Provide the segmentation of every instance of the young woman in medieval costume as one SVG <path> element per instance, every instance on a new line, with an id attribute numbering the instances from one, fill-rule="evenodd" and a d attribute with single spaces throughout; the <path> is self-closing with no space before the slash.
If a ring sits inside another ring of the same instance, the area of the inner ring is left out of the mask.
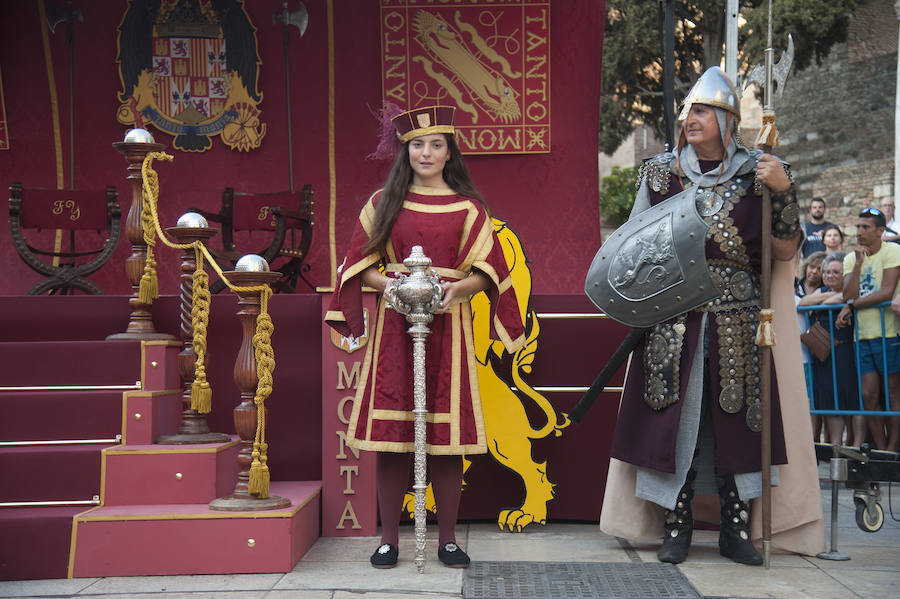
<path id="1" fill-rule="evenodd" d="M 427 452 L 429 476 L 435 496 L 439 531 L 439 560 L 449 567 L 467 567 L 470 557 L 456 544 L 455 531 L 462 481 L 462 455 L 486 453 L 487 448 L 475 362 L 470 296 L 484 290 L 491 300 L 491 335 L 513 353 L 524 344 L 524 327 L 500 243 L 495 235 L 489 211 L 473 185 L 454 136 L 452 107 L 437 106 L 407 111 L 391 119 L 402 145 L 384 188 L 372 194 L 359 215 L 325 321 L 342 335 L 361 336 L 365 329 L 361 300 L 362 285 L 382 293 L 405 268 L 402 262 L 416 244 L 422 247 L 442 281 L 443 297 L 426 339 Z M 414 453 L 413 382 L 412 343 L 404 316 L 390 309 L 383 294 L 378 305 L 348 429 L 349 446 L 377 452 L 376 480 L 382 531 L 381 544 L 369 560 L 375 568 L 395 567 L 398 557 L 398 528 Z"/>
<path id="2" fill-rule="evenodd" d="M 778 158 L 745 148 L 737 137 L 740 114 L 739 95 L 724 74 L 714 66 L 699 79 L 685 100 L 680 141 L 676 152 L 659 155 L 644 162 L 633 217 L 690 186 L 697 186 L 696 207 L 709 229 L 704 241 L 709 270 L 722 295 L 707 304 L 653 327 L 633 354 L 620 406 L 601 518 L 601 530 L 615 536 L 644 540 L 665 538 L 657 558 L 676 564 L 687 558 L 695 517 L 708 521 L 720 520 L 719 553 L 740 563 L 758 565 L 763 561 L 750 539 L 760 535 L 759 514 L 747 503 L 762 492 L 759 387 L 759 351 L 754 339 L 759 317 L 759 278 L 762 242 L 761 185 L 772 190 L 773 218 L 766 235 L 770 235 L 774 260 L 772 297 L 777 338 L 774 354 L 772 397 L 772 459 L 773 469 L 773 548 L 809 554 L 824 549 L 824 526 L 801 367 L 799 339 L 792 290 L 800 232 L 796 202 L 786 167 Z M 718 493 L 719 513 L 712 517 L 700 513 L 703 503 L 691 504 L 695 493 Z"/>

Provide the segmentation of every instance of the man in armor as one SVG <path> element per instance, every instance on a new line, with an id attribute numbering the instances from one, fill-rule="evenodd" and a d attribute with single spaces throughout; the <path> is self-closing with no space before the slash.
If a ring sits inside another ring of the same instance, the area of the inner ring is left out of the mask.
<path id="1" fill-rule="evenodd" d="M 693 206 L 706 225 L 706 235 L 689 233 L 691 243 L 705 243 L 706 266 L 699 289 L 711 279 L 717 290 L 713 299 L 663 322 L 653 321 L 632 357 L 619 410 L 600 528 L 615 536 L 645 540 L 665 535 L 657 557 L 663 562 L 680 563 L 686 559 L 693 531 L 693 493 L 719 493 L 719 553 L 741 564 L 758 565 L 764 561 L 750 540 L 759 533 L 758 521 L 751 524 L 749 501 L 762 493 L 760 429 L 762 418 L 759 390 L 759 349 L 755 340 L 759 321 L 760 271 L 763 230 L 761 219 L 762 185 L 770 188 L 773 214 L 769 232 L 777 279 L 786 281 L 773 289 L 773 308 L 784 293 L 791 311 L 793 262 L 802 238 L 789 167 L 776 157 L 744 147 L 737 132 L 740 119 L 739 94 L 717 66 L 705 72 L 687 96 L 679 118 L 683 124 L 677 149 L 648 159 L 641 168 L 638 193 L 630 219 L 653 219 L 659 203 L 692 187 Z M 795 467 L 772 467 L 772 483 L 801 491 L 780 497 L 792 505 L 784 517 L 775 521 L 775 533 L 784 533 L 776 548 L 814 554 L 824 546 L 824 529 L 804 393 L 777 387 L 772 379 L 772 464 Z M 802 380 L 795 316 L 790 311 L 780 316 L 794 325 L 786 366 L 779 365 L 778 378 Z M 660 310 L 659 299 L 630 303 L 631 312 Z M 798 404 L 801 417 L 782 418 L 784 403 Z M 675 238 L 680 238 L 678 221 L 688 221 L 680 208 L 671 217 Z M 684 279 L 691 279 L 690 269 L 699 261 L 680 259 Z M 807 448 L 792 452 L 794 437 Z M 795 434 L 794 424 L 805 423 Z"/>

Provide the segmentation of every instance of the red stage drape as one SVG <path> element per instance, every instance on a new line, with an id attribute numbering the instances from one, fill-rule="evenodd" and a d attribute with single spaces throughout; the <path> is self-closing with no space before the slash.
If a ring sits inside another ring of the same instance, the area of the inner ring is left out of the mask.
<path id="1" fill-rule="evenodd" d="M 552 149 L 551 154 L 471 156 L 468 161 L 474 180 L 496 215 L 516 229 L 532 262 L 535 293 L 580 293 L 589 263 L 599 244 L 597 138 L 601 51 L 605 4 L 601 2 L 555 2 L 551 3 Z M 331 285 L 331 254 L 342 256 L 360 206 L 386 175 L 389 164 L 365 159 L 376 145 L 377 124 L 370 112 L 381 104 L 379 0 L 305 0 L 310 22 L 304 37 L 291 28 L 291 85 L 295 184 L 313 183 L 316 194 L 315 235 L 309 258 L 311 282 L 321 286 Z M 0 50 L 10 149 L 0 151 L 0 187 L 19 180 L 27 187 L 69 187 L 69 93 L 65 23 L 59 24 L 53 34 L 41 20 L 38 2 L 5 2 L 0 5 Z M 260 106 L 267 133 L 259 150 L 246 153 L 231 151 L 215 136 L 212 150 L 201 153 L 175 152 L 174 163 L 157 163 L 161 188 L 160 215 L 163 226 L 171 226 L 188 205 L 218 211 L 223 187 L 246 191 L 280 191 L 288 188 L 284 58 L 280 25 L 272 25 L 272 14 L 282 11 L 282 0 L 256 0 L 245 4 L 256 27 L 261 64 L 259 87 L 264 97 Z M 126 130 L 115 118 L 121 86 L 116 60 L 117 27 L 127 5 L 120 0 L 96 0 L 83 3 L 84 22 L 74 22 L 75 188 L 84 189 L 117 185 L 124 216 L 130 204 L 131 190 L 125 179 L 125 160 L 111 146 Z M 8 227 L 0 227 L 0 293 L 19 296 L 39 280 L 13 251 Z M 108 293 L 130 294 L 123 264 L 131 249 L 124 235 L 112 262 L 91 277 Z M 161 293 L 177 294 L 178 253 L 161 247 L 158 265 Z M 157 140 L 171 148 L 172 137 L 152 130 Z M 49 49 L 49 60 L 44 56 L 44 31 Z M 329 224 L 333 201 L 334 237 Z M 57 99 L 51 103 L 51 77 Z M 333 116 L 329 116 L 329 97 L 333 97 Z"/>

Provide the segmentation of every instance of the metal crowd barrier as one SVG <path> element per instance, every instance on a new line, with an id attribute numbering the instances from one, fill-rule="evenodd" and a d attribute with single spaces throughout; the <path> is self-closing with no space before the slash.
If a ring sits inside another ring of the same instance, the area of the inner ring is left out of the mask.
<path id="1" fill-rule="evenodd" d="M 837 508 L 840 482 L 853 491 L 856 521 L 860 530 L 873 533 L 881 529 L 884 521 L 884 511 L 880 503 L 882 493 L 879 486 L 879 482 L 900 482 L 900 452 L 873 450 L 865 443 L 862 448 L 846 447 L 836 444 L 815 443 L 817 461 L 829 461 L 831 486 L 831 527 L 830 550 L 817 555 L 823 559 L 843 561 L 851 558 L 837 551 Z M 811 414 L 846 416 L 900 416 L 900 411 L 891 408 L 890 390 L 887 381 L 887 359 L 885 329 L 885 314 L 894 315 L 889 312 L 891 303 L 887 301 L 861 310 L 880 309 L 882 340 L 882 378 L 885 401 L 885 410 L 866 410 L 863 403 L 859 351 L 854 351 L 857 384 L 858 410 L 842 410 L 838 408 L 837 367 L 834 337 L 836 317 L 845 304 L 797 306 L 798 314 L 805 317 L 806 329 L 811 323 L 809 313 L 815 311 L 829 311 L 828 328 L 831 344 L 831 352 L 829 358 L 831 363 L 834 409 L 816 409 L 813 401 L 814 393 L 814 377 L 810 376 L 808 391 Z M 856 350 L 859 340 L 859 333 L 854 321 L 853 345 Z M 817 359 L 810 353 L 810 360 Z"/>
<path id="2" fill-rule="evenodd" d="M 828 329 L 831 340 L 831 352 L 829 359 L 831 363 L 834 404 L 834 409 L 829 410 L 821 409 L 815 409 L 812 399 L 814 387 L 808 388 L 810 403 L 810 414 L 828 415 L 851 416 L 855 415 L 900 416 L 900 410 L 891 409 L 891 401 L 887 381 L 887 360 L 885 332 L 885 315 L 894 316 L 890 309 L 890 302 L 886 301 L 876 305 L 856 310 L 861 311 L 876 309 L 880 310 L 882 336 L 882 381 L 885 394 L 885 410 L 866 410 L 863 403 L 860 370 L 859 351 L 854 352 L 857 381 L 859 406 L 859 410 L 838 410 L 837 373 L 834 336 L 836 316 L 846 304 L 797 306 L 797 312 L 805 317 L 807 329 L 811 323 L 809 313 L 816 311 L 830 311 L 832 315 L 828 320 Z M 854 346 L 858 345 L 859 333 L 854 321 Z M 816 358 L 810 355 L 811 360 Z"/>

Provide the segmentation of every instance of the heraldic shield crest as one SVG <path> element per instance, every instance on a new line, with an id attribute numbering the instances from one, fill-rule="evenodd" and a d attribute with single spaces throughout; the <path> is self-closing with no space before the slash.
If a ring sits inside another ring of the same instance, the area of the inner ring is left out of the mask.
<path id="1" fill-rule="evenodd" d="M 266 125 L 260 121 L 261 94 L 257 89 L 260 60 L 257 49 L 256 28 L 252 25 L 241 0 L 131 0 L 119 26 L 117 61 L 123 88 L 119 95 L 118 122 L 148 130 L 150 125 L 174 137 L 173 146 L 181 151 L 202 152 L 212 148 L 211 137 L 217 135 L 233 150 L 248 151 L 259 147 L 266 132 Z"/>
<path id="2" fill-rule="evenodd" d="M 632 327 L 649 327 L 700 306 L 719 296 L 721 292 L 710 276 L 705 256 L 705 240 L 708 228 L 695 207 L 696 187 L 692 187 L 633 217 L 613 233 L 596 254 L 586 278 L 585 292 L 594 304 L 612 318 Z"/>

